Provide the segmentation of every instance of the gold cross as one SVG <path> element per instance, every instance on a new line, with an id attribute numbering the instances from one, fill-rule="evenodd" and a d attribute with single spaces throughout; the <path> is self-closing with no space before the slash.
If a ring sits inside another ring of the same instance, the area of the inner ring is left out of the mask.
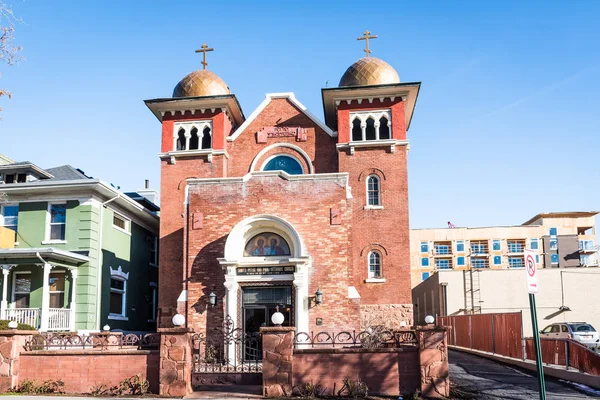
<path id="1" fill-rule="evenodd" d="M 367 30 L 364 32 L 364 36 L 358 37 L 357 40 L 365 40 L 366 42 L 366 47 L 364 50 L 366 54 L 366 57 L 369 57 L 371 52 L 371 50 L 369 50 L 369 39 L 375 39 L 379 36 L 376 35 L 370 36 L 371 32 Z"/>
<path id="2" fill-rule="evenodd" d="M 207 44 L 203 44 L 201 47 L 201 49 L 195 50 L 195 53 L 203 53 L 203 62 L 202 60 L 203 69 L 207 69 L 206 68 L 208 64 L 206 61 L 206 53 L 214 50 L 213 48 L 209 48 Z"/>

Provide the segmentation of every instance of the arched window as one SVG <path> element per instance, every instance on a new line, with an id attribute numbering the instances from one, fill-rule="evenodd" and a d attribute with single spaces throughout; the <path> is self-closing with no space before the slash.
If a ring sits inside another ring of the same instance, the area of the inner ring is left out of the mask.
<path id="1" fill-rule="evenodd" d="M 381 140 L 390 139 L 390 130 L 388 124 L 389 123 L 388 119 L 384 116 L 380 118 L 379 123 L 380 123 L 379 130 L 379 139 Z"/>
<path id="2" fill-rule="evenodd" d="M 198 129 L 194 127 L 191 131 L 191 135 L 189 145 L 189 150 L 196 150 L 199 148 L 199 144 Z"/>
<path id="3" fill-rule="evenodd" d="M 378 176 L 374 175 L 370 175 L 367 179 L 367 206 L 381 206 L 380 184 L 380 180 Z"/>
<path id="4" fill-rule="evenodd" d="M 211 130 L 209 126 L 205 127 L 203 131 L 202 142 L 202 149 L 211 149 L 212 147 L 212 139 Z"/>
<path id="5" fill-rule="evenodd" d="M 371 251 L 368 256 L 368 278 L 382 278 L 381 267 L 381 254 L 376 251 Z"/>
<path id="6" fill-rule="evenodd" d="M 261 233 L 252 237 L 247 243 L 244 250 L 244 256 L 252 257 L 259 256 L 285 256 L 291 254 L 289 246 L 285 239 L 279 235 L 274 233 L 267 232 Z"/>
<path id="7" fill-rule="evenodd" d="M 376 135 L 375 122 L 373 118 L 369 117 L 366 121 L 366 140 L 376 140 Z"/>
<path id="8" fill-rule="evenodd" d="M 352 141 L 361 141 L 362 139 L 362 133 L 361 122 L 359 118 L 355 118 L 352 123 Z"/>
<path id="9" fill-rule="evenodd" d="M 178 151 L 185 150 L 186 148 L 186 144 L 185 129 L 181 128 L 178 132 L 176 147 L 176 148 Z"/>
<path id="10" fill-rule="evenodd" d="M 282 170 L 291 175 L 299 175 L 304 173 L 302 166 L 298 160 L 291 156 L 281 154 L 283 155 L 278 155 L 272 158 L 264 165 L 263 170 L 264 171 Z"/>

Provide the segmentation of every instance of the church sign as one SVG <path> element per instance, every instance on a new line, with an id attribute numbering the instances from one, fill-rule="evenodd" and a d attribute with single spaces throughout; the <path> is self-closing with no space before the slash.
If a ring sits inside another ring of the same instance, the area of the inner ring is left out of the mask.
<path id="1" fill-rule="evenodd" d="M 257 132 L 257 143 L 267 143 L 267 138 L 295 137 L 297 142 L 302 142 L 307 141 L 308 132 L 307 128 L 299 127 L 264 127 L 261 131 Z"/>

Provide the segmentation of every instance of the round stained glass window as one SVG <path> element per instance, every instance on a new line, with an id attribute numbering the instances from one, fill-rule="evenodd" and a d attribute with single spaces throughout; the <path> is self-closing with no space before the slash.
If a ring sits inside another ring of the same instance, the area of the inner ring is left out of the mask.
<path id="1" fill-rule="evenodd" d="M 291 175 L 303 174 L 303 169 L 300 163 L 294 158 L 289 156 L 283 155 L 278 156 L 274 157 L 267 162 L 263 169 L 265 171 L 282 170 Z"/>

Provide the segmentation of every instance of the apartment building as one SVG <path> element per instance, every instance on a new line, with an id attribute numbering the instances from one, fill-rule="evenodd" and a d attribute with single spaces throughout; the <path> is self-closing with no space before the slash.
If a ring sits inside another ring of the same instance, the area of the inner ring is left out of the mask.
<path id="1" fill-rule="evenodd" d="M 536 260 L 541 268 L 596 267 L 598 263 L 598 251 L 596 246 L 595 217 L 599 212 L 560 212 L 540 213 L 519 226 L 503 226 L 470 228 L 466 227 L 423 229 L 411 229 L 411 283 L 413 288 L 428 277 L 434 272 L 441 270 L 500 269 L 524 268 L 524 249 L 529 248 L 536 252 Z"/>

